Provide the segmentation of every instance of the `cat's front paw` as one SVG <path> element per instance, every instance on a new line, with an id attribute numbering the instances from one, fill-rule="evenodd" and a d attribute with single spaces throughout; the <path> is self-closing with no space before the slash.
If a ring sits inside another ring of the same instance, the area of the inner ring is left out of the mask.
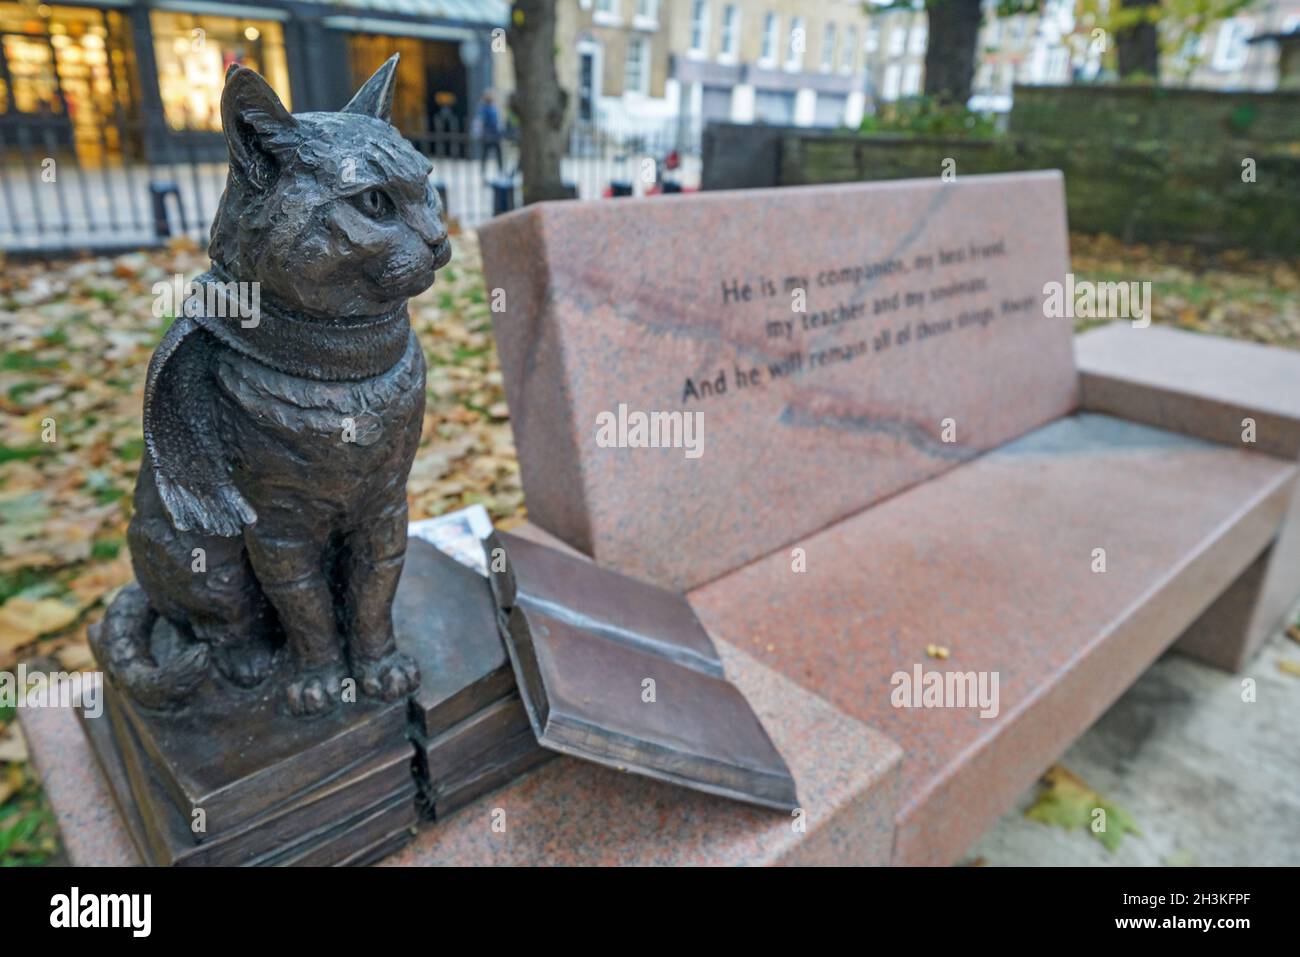
<path id="1" fill-rule="evenodd" d="M 241 688 L 250 688 L 255 687 L 272 674 L 277 662 L 274 648 L 268 642 L 258 639 L 253 639 L 242 644 L 218 646 L 213 646 L 213 657 L 220 672 L 229 680 Z"/>
<path id="2" fill-rule="evenodd" d="M 398 651 L 394 651 L 384 657 L 369 661 L 363 660 L 355 663 L 354 671 L 362 690 L 366 695 L 386 701 L 393 701 L 412 692 L 419 686 L 420 678 L 418 667 L 410 657 Z"/>
<path id="3" fill-rule="evenodd" d="M 332 709 L 340 699 L 342 690 L 342 681 L 346 674 L 341 667 L 332 665 L 321 668 L 304 670 L 286 684 L 286 700 L 290 711 L 297 715 L 310 715 L 322 713 Z"/>

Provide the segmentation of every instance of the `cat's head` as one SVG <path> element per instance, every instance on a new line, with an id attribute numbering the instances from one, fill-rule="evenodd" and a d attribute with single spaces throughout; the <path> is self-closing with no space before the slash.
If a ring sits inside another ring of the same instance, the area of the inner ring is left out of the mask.
<path id="1" fill-rule="evenodd" d="M 269 85 L 256 72 L 234 64 L 228 72 L 220 108 L 231 160 L 227 185 L 212 230 L 210 253 L 214 262 L 238 281 L 261 282 L 261 295 L 296 312 L 329 320 L 380 315 L 429 287 L 436 271 L 450 259 L 450 248 L 437 193 L 428 179 L 432 165 L 389 123 L 397 59 L 395 54 L 370 78 L 342 111 L 290 115 Z"/>

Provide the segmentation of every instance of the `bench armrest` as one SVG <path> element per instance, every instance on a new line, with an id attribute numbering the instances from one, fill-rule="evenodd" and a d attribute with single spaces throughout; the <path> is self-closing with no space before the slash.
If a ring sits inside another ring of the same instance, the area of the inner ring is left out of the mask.
<path id="1" fill-rule="evenodd" d="M 1245 447 L 1292 460 L 1300 458 L 1300 352 L 1157 326 L 1134 328 L 1128 323 L 1118 322 L 1080 334 L 1075 340 L 1076 360 L 1081 377 L 1081 407 L 1242 448 L 1248 419 L 1254 420 L 1254 444 Z"/>

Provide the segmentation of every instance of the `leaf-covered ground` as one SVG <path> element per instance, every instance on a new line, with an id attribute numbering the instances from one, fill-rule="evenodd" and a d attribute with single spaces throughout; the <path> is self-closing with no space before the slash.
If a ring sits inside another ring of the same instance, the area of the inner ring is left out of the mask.
<path id="1" fill-rule="evenodd" d="M 85 630 L 131 573 L 124 535 L 142 449 L 140 415 L 143 381 L 150 354 L 171 320 L 154 316 L 154 284 L 200 273 L 208 263 L 198 249 L 181 245 L 168 250 L 50 264 L 5 262 L 0 277 L 0 522 L 0 671 L 12 670 L 19 660 L 71 670 L 90 666 Z M 412 316 L 429 360 L 428 402 L 423 439 L 408 485 L 412 518 L 427 517 L 473 503 L 482 503 L 498 522 L 512 523 L 523 517 L 523 498 L 474 236 L 455 238 L 455 258 L 431 290 L 413 303 Z M 1295 262 L 1261 262 L 1231 253 L 1209 256 L 1184 248 L 1127 246 L 1106 238 L 1074 236 L 1071 251 L 1077 278 L 1105 281 L 1152 281 L 1154 321 L 1300 349 L 1300 273 Z M 26 759 L 12 711 L 0 710 L 0 863 L 39 863 L 57 855 L 56 835 Z"/>

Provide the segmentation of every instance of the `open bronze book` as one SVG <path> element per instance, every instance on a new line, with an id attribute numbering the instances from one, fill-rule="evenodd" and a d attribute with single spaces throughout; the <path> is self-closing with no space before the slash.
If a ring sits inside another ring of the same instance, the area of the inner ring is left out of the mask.
<path id="1" fill-rule="evenodd" d="M 726 679 L 714 646 L 684 596 L 606 570 L 589 561 L 501 532 L 484 541 L 504 636 L 524 705 L 538 741 L 544 748 L 706 792 L 784 810 L 797 806 L 795 783 L 785 763 L 741 692 Z"/>

